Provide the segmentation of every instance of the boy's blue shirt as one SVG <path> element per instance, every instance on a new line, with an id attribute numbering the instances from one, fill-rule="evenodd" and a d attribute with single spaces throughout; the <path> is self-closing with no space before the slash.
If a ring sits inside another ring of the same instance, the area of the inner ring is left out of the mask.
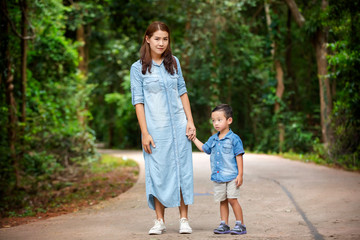
<path id="1" fill-rule="evenodd" d="M 211 168 L 212 173 L 211 176 L 211 180 L 217 182 L 228 182 L 236 178 L 238 174 L 238 169 L 236 160 L 236 156 L 245 153 L 244 151 L 242 142 L 239 136 L 232 132 L 231 128 L 224 138 L 219 139 L 219 132 L 211 136 L 208 140 L 202 147 L 203 151 L 208 154 L 210 154 Z"/>

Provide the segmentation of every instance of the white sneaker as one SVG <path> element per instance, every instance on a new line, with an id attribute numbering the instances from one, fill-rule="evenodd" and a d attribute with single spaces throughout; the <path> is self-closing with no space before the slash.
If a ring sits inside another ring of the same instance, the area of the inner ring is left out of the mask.
<path id="1" fill-rule="evenodd" d="M 192 229 L 189 224 L 188 219 L 184 218 L 181 218 L 180 221 L 180 228 L 179 233 L 182 234 L 190 234 L 192 233 Z"/>
<path id="2" fill-rule="evenodd" d="M 166 231 L 166 229 L 165 225 L 163 221 L 163 219 L 157 220 L 158 219 L 154 220 L 154 225 L 149 231 L 149 235 L 159 235 Z"/>

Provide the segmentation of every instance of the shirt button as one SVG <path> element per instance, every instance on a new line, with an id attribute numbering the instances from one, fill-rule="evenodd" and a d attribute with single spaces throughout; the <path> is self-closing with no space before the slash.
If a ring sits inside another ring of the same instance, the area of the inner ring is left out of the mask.
<path id="1" fill-rule="evenodd" d="M 219 173 L 219 171 L 216 172 Z"/>

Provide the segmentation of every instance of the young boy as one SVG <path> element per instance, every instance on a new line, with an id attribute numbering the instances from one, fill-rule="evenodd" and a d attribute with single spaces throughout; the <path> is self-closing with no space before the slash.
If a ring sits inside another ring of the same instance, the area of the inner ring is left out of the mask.
<path id="1" fill-rule="evenodd" d="M 241 193 L 239 188 L 243 182 L 243 157 L 244 151 L 242 142 L 239 136 L 232 132 L 229 125 L 233 122 L 232 115 L 232 110 L 230 106 L 226 104 L 221 104 L 214 108 L 211 115 L 213 126 L 218 132 L 209 138 L 207 142 L 204 144 L 196 138 L 193 141 L 199 150 L 211 155 L 210 157 L 212 174 L 211 175 L 211 179 L 214 183 L 214 198 L 216 202 L 220 202 L 220 207 L 221 223 L 214 231 L 215 234 L 225 234 L 229 233 L 234 234 L 246 234 L 246 226 L 244 225 L 242 209 L 237 199 Z M 236 219 L 235 227 L 231 230 L 228 225 L 229 211 L 229 207 L 228 203 L 230 203 Z"/>

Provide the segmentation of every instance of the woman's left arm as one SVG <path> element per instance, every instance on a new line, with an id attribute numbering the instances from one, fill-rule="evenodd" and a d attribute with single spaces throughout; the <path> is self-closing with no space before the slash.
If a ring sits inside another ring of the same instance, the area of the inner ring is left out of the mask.
<path id="1" fill-rule="evenodd" d="M 189 140 L 194 140 L 196 137 L 196 129 L 194 124 L 192 115 L 191 110 L 189 98 L 187 93 L 184 93 L 184 94 L 180 96 L 185 113 L 185 114 L 187 118 L 187 122 L 186 135 L 187 135 Z"/>

